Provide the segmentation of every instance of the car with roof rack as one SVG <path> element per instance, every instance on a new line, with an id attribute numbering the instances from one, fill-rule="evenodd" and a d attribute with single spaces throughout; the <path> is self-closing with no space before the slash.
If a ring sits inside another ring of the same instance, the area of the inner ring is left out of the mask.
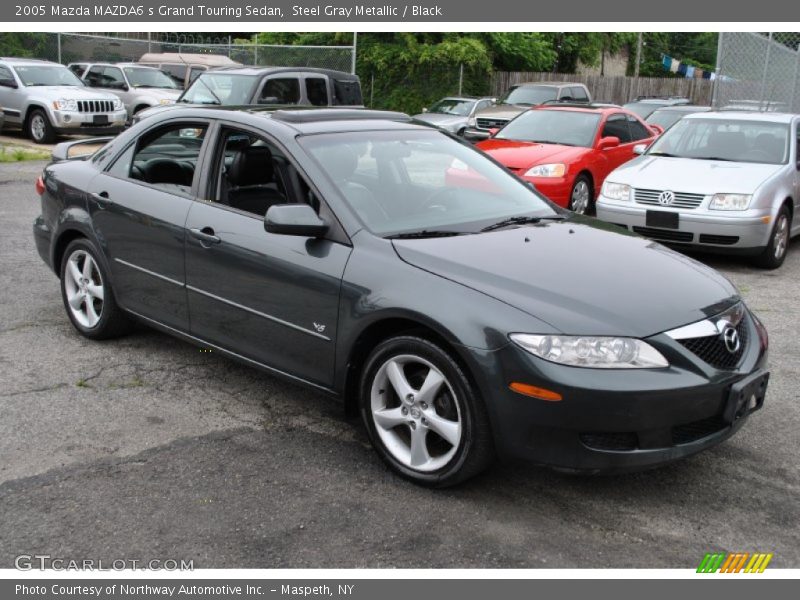
<path id="1" fill-rule="evenodd" d="M 219 106 L 259 106 L 270 107 L 310 106 L 314 107 L 337 106 L 364 106 L 358 75 L 333 70 L 305 67 L 221 67 L 201 73 L 184 92 L 173 105 L 155 107 L 141 111 L 134 117 L 134 122 L 146 118 L 158 112 L 188 105 Z"/>
<path id="2" fill-rule="evenodd" d="M 800 116 L 786 113 L 731 111 L 711 111 L 687 115 L 670 128 L 653 145 L 636 148 L 640 156 L 609 174 L 597 202 L 597 217 L 656 240 L 682 248 L 750 257 L 756 265 L 771 270 L 783 264 L 791 237 L 800 234 L 800 220 L 797 216 L 800 205 Z"/>
<path id="3" fill-rule="evenodd" d="M 594 202 L 608 173 L 636 156 L 633 148 L 640 143 L 650 144 L 663 130 L 646 124 L 634 114 L 614 105 L 604 104 L 562 103 L 556 102 L 535 107 L 521 114 L 486 140 L 476 146 L 508 168 L 558 205 L 582 214 L 591 214 L 594 209 Z"/>
<path id="4" fill-rule="evenodd" d="M 109 63 L 72 63 L 67 67 L 78 75 L 89 87 L 106 91 L 118 97 L 123 103 L 130 119 L 137 113 L 150 107 L 173 104 L 180 96 L 182 91 L 173 80 L 157 68 L 134 63 Z"/>
<path id="5" fill-rule="evenodd" d="M 489 138 L 492 130 L 501 128 L 511 120 L 531 107 L 551 102 L 562 102 L 569 103 L 573 102 L 588 103 L 592 101 L 592 96 L 585 84 L 574 82 L 538 81 L 540 82 L 529 82 L 512 85 L 504 95 L 494 105 L 477 112 L 474 118 L 474 123 L 465 130 L 464 137 L 471 141 L 481 141 Z"/>
<path id="6" fill-rule="evenodd" d="M 42 209 L 32 229 L 40 257 L 58 276 L 65 313 L 79 335 L 95 340 L 123 335 L 135 321 L 338 399 L 362 420 L 377 454 L 398 474 L 424 486 L 451 486 L 487 468 L 496 456 L 523 458 L 562 469 L 595 473 L 648 468 L 693 455 L 732 437 L 766 401 L 767 332 L 726 277 L 657 243 L 557 207 L 477 148 L 399 113 L 353 109 L 247 110 L 184 106 L 141 121 L 87 156 L 79 151 L 104 140 L 60 143 L 36 185 Z M 450 178 L 453 167 L 468 176 Z"/>
<path id="7" fill-rule="evenodd" d="M 124 127 L 127 116 L 125 109 L 119 98 L 106 92 L 90 89 L 72 72 L 61 64 L 41 60 L 18 58 L 0 58 L 0 104 L 3 108 L 6 127 L 20 128 L 35 143 L 51 143 L 58 134 L 92 134 L 99 135 L 119 132 Z"/>

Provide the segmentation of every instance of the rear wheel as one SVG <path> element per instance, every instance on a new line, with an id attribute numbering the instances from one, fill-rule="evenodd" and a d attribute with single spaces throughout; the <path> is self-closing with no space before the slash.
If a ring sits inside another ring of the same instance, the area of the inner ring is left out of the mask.
<path id="1" fill-rule="evenodd" d="M 590 179 L 587 175 L 581 174 L 575 180 L 570 194 L 569 209 L 578 214 L 593 214 L 594 208 L 594 201 L 592 188 Z"/>
<path id="2" fill-rule="evenodd" d="M 437 345 L 417 337 L 402 336 L 389 339 L 376 347 L 366 362 L 360 388 L 361 414 L 373 446 L 384 461 L 398 473 L 419 484 L 437 487 L 453 485 L 477 474 L 488 466 L 494 454 L 488 419 L 484 405 L 461 368 L 447 352 Z"/>
<path id="3" fill-rule="evenodd" d="M 755 258 L 754 263 L 761 268 L 770 269 L 774 269 L 779 267 L 783 264 L 787 251 L 790 238 L 791 220 L 788 208 L 784 205 L 777 215 L 769 241 L 762 253 Z"/>
<path id="4" fill-rule="evenodd" d="M 27 133 L 30 139 L 36 143 L 42 144 L 47 143 L 52 143 L 55 139 L 55 132 L 45 112 L 40 109 L 35 109 L 31 114 L 28 120 Z"/>

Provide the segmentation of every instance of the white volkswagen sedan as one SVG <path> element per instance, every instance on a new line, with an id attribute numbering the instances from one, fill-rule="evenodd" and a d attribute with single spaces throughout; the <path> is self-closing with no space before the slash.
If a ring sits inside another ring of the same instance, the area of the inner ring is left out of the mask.
<path id="1" fill-rule="evenodd" d="M 688 115 L 672 127 L 649 147 L 639 146 L 634 150 L 642 155 L 613 171 L 607 178 L 596 203 L 598 218 L 621 226 L 661 242 L 711 251 L 752 256 L 757 264 L 765 268 L 777 268 L 783 263 L 790 237 L 800 233 L 800 219 L 794 219 L 800 204 L 800 115 L 750 112 L 721 111 Z"/>

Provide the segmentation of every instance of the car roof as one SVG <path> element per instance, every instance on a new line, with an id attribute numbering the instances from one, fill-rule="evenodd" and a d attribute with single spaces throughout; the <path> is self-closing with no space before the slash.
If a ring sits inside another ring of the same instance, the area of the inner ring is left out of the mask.
<path id="1" fill-rule="evenodd" d="M 735 121 L 757 121 L 781 123 L 791 123 L 799 115 L 788 113 L 753 111 L 730 110 L 720 110 L 711 112 L 693 113 L 685 116 L 684 119 L 709 119 Z"/>
<path id="2" fill-rule="evenodd" d="M 686 112 L 690 113 L 697 112 L 706 112 L 714 110 L 713 107 L 701 105 L 691 105 L 681 104 L 679 105 L 669 105 L 657 108 L 652 114 L 664 112 Z"/>
<path id="3" fill-rule="evenodd" d="M 575 86 L 586 87 L 584 83 L 579 82 L 539 81 L 535 81 L 531 82 L 524 82 L 512 85 L 512 87 L 528 87 L 537 86 L 556 87 Z"/>
<path id="4" fill-rule="evenodd" d="M 544 104 L 531 107 L 531 110 L 553 110 L 605 114 L 621 112 L 625 114 L 633 114 L 619 106 L 613 105 L 596 105 L 588 104 L 584 105 L 576 104 Z"/>
<path id="5" fill-rule="evenodd" d="M 59 63 L 45 60 L 29 58 L 5 57 L 0 57 L 0 61 L 9 63 L 15 65 L 26 65 L 53 66 L 64 66 Z"/>
<path id="6" fill-rule="evenodd" d="M 209 72 L 218 73 L 223 72 L 227 73 L 247 75 L 255 75 L 255 76 L 280 72 L 292 72 L 315 73 L 323 74 L 336 77 L 342 79 L 358 80 L 357 75 L 329 69 L 308 67 L 263 66 L 229 66 L 225 67 L 217 67 Z"/>
<path id="7" fill-rule="evenodd" d="M 159 70 L 155 67 L 150 65 L 133 62 L 114 62 L 101 61 L 97 62 L 82 62 L 70 63 L 70 65 L 76 64 L 80 65 L 93 66 L 100 66 L 123 67 L 131 67 L 154 70 Z"/>

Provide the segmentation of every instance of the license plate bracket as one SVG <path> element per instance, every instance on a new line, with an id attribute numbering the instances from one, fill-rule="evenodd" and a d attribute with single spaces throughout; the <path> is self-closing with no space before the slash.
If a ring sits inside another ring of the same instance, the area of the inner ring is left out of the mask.
<path id="1" fill-rule="evenodd" d="M 726 406 L 723 415 L 723 420 L 727 423 L 732 423 L 762 408 L 764 402 L 770 374 L 766 371 L 759 371 L 733 384 L 730 389 Z"/>
<path id="2" fill-rule="evenodd" d="M 679 229 L 679 213 L 660 211 L 646 210 L 646 226 L 650 227 L 668 229 Z"/>
<path id="3" fill-rule="evenodd" d="M 95 114 L 97 115 L 93 115 L 92 123 L 96 125 L 107 124 L 109 123 L 109 119 L 108 115 L 102 114 Z"/>

